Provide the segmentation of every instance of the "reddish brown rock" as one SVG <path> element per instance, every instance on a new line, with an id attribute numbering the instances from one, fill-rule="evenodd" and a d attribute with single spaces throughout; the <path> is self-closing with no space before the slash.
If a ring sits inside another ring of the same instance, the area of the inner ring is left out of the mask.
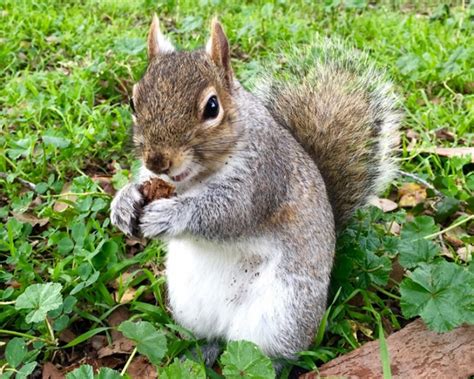
<path id="1" fill-rule="evenodd" d="M 405 379 L 410 378 L 446 378 L 453 379 L 468 378 L 474 374 L 474 326 L 462 326 L 448 333 L 440 334 L 428 330 L 420 319 L 411 323 L 399 331 L 391 335 L 387 339 L 390 357 L 392 377 Z M 319 370 L 319 374 L 315 372 L 303 375 L 299 379 L 334 378 L 383 378 L 379 349 L 379 341 L 374 341 L 366 344 L 350 353 L 335 359 L 323 365 Z"/>

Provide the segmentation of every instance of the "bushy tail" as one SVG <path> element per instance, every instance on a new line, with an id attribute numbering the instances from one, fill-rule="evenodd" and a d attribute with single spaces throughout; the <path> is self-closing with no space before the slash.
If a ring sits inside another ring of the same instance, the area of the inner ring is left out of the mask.
<path id="1" fill-rule="evenodd" d="M 393 177 L 396 170 L 394 159 L 394 150 L 398 142 L 398 129 L 401 118 L 397 99 L 392 92 L 391 84 L 380 71 L 376 70 L 365 54 L 348 48 L 342 43 L 322 39 L 303 51 L 299 50 L 284 63 L 276 76 L 265 81 L 265 85 L 258 87 L 257 95 L 263 99 L 267 107 L 277 121 L 288 128 L 315 161 L 325 181 L 327 192 L 333 208 L 337 228 L 340 229 L 352 214 L 356 208 L 366 205 L 371 196 L 382 190 Z"/>

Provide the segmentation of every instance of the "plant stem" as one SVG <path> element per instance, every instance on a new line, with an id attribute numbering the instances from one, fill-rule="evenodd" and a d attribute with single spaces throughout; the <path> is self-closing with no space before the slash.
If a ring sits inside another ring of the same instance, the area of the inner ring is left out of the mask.
<path id="1" fill-rule="evenodd" d="M 94 196 L 110 198 L 112 196 L 108 194 L 101 192 L 67 192 L 65 193 L 49 195 L 43 195 L 40 197 L 47 198 L 49 197 L 54 198 L 69 197 L 74 196 L 78 197 L 83 196 Z"/>
<path id="2" fill-rule="evenodd" d="M 137 347 L 135 347 L 128 359 L 126 363 L 121 372 L 122 377 L 126 372 L 133 359 L 137 352 Z"/>
<path id="3" fill-rule="evenodd" d="M 426 239 L 430 239 L 436 237 L 445 233 L 448 231 L 453 229 L 473 219 L 474 219 L 474 215 L 472 215 L 470 216 L 462 219 L 446 228 L 440 231 L 424 237 Z"/>
<path id="4" fill-rule="evenodd" d="M 425 180 L 418 176 L 412 173 L 410 173 L 400 170 L 397 171 L 402 175 L 410 178 L 422 184 L 426 187 L 430 189 L 439 197 L 443 197 L 443 194 L 432 185 Z"/>
<path id="5" fill-rule="evenodd" d="M 380 292 L 386 295 L 387 296 L 397 300 L 400 300 L 400 296 L 398 296 L 387 291 L 381 287 L 373 284 L 371 285 Z"/>
<path id="6" fill-rule="evenodd" d="M 48 318 L 45 319 L 45 320 L 49 333 L 50 333 L 51 341 L 52 344 L 57 345 L 57 342 L 55 338 L 54 332 Z"/>
<path id="7" fill-rule="evenodd" d="M 46 339 L 39 337 L 38 337 L 24 333 L 13 331 L 8 330 L 0 329 L 0 334 L 15 335 L 13 336 L 23 337 L 32 340 L 40 340 L 47 343 L 48 342 Z"/>
<path id="8" fill-rule="evenodd" d="M 16 300 L 11 300 L 13 301 L 2 301 L 0 302 L 0 306 L 15 304 L 16 302 Z"/>

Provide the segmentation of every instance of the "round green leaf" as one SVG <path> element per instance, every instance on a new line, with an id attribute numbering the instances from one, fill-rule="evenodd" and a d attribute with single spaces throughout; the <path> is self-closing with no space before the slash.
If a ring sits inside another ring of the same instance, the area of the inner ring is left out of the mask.
<path id="1" fill-rule="evenodd" d="M 148 357 L 148 358 L 153 364 L 158 365 L 165 354 L 167 350 L 166 338 L 162 332 L 157 330 L 151 323 L 144 321 L 135 322 L 129 321 L 125 321 L 117 328 L 125 337 L 135 342 L 138 352 Z"/>
<path id="2" fill-rule="evenodd" d="M 32 311 L 26 315 L 26 322 L 31 323 L 44 321 L 48 311 L 56 309 L 61 306 L 63 301 L 61 293 L 62 285 L 58 283 L 47 283 L 43 284 L 34 284 L 29 286 L 17 299 L 15 306 L 16 310 L 25 309 L 31 309 Z"/>
<path id="3" fill-rule="evenodd" d="M 227 350 L 222 354 L 221 361 L 224 367 L 222 372 L 227 379 L 235 378 L 235 379 L 244 377 L 247 378 L 260 379 L 275 378 L 275 372 L 271 360 L 261 352 L 257 345 L 248 341 L 230 341 L 227 346 Z"/>
<path id="4" fill-rule="evenodd" d="M 11 367 L 15 368 L 21 364 L 27 354 L 27 350 L 25 341 L 21 338 L 16 337 L 11 339 L 6 346 L 5 353 L 5 357 L 8 363 Z"/>

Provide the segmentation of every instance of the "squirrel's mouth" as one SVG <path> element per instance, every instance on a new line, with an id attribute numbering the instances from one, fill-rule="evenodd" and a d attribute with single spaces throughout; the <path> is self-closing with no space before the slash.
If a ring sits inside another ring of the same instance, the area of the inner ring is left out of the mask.
<path id="1" fill-rule="evenodd" d="M 191 173 L 191 169 L 189 167 L 179 174 L 175 176 L 171 176 L 171 179 L 175 182 L 180 182 L 187 178 Z"/>

